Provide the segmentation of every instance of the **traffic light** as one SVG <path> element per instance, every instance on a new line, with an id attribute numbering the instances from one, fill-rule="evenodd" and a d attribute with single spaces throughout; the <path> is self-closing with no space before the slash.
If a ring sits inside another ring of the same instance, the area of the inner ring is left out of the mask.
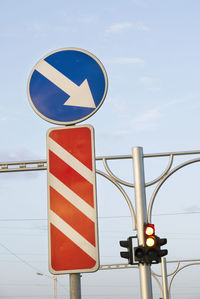
<path id="1" fill-rule="evenodd" d="M 168 250 L 166 249 L 161 249 L 161 246 L 165 245 L 166 243 L 167 245 L 167 240 L 166 238 L 162 238 L 162 239 L 158 237 L 157 237 L 158 239 L 157 244 L 158 242 L 158 247 L 159 249 L 158 250 L 160 258 L 168 254 Z"/>
<path id="2" fill-rule="evenodd" d="M 121 247 L 127 248 L 127 251 L 120 252 L 120 256 L 123 258 L 124 258 L 128 259 L 128 263 L 132 265 L 133 263 L 133 252 L 132 241 L 132 237 L 130 237 L 126 240 L 123 240 L 119 242 Z"/>
<path id="3" fill-rule="evenodd" d="M 168 251 L 166 249 L 162 250 L 161 247 L 167 243 L 167 239 L 161 239 L 157 236 L 155 234 L 155 228 L 153 224 L 146 224 L 144 227 L 144 232 L 145 242 L 144 246 L 140 245 L 139 246 L 134 248 L 134 253 L 135 261 L 137 261 L 141 263 L 152 264 L 160 263 L 161 261 L 161 257 L 167 255 Z"/>

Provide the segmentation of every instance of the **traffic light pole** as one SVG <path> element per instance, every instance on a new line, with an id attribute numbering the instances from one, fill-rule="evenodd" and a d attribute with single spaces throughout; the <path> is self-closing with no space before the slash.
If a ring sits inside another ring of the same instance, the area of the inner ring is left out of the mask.
<path id="1" fill-rule="evenodd" d="M 133 147 L 133 166 L 134 170 L 135 190 L 135 197 L 136 217 L 137 227 L 138 245 L 144 246 L 145 241 L 144 230 L 144 223 L 147 223 L 147 211 L 146 198 L 145 185 L 144 168 L 143 155 L 143 151 L 141 147 Z M 141 299 L 153 299 L 152 290 L 151 270 L 150 265 L 139 263 L 140 280 L 141 292 Z"/>
<path id="2" fill-rule="evenodd" d="M 163 299 L 169 299 L 168 286 L 167 273 L 166 258 L 162 257 L 161 262 L 162 276 L 163 292 Z"/>

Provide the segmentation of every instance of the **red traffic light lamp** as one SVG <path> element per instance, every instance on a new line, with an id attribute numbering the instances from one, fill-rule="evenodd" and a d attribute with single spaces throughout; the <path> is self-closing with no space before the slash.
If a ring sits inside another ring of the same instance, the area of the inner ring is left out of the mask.
<path id="1" fill-rule="evenodd" d="M 151 236 L 155 234 L 155 228 L 153 224 L 147 224 L 146 226 L 145 224 L 144 233 L 146 236 Z"/>

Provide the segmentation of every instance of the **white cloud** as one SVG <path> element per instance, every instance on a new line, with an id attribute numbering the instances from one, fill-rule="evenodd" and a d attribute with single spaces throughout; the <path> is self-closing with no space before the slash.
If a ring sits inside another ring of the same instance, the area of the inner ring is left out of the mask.
<path id="1" fill-rule="evenodd" d="M 148 76 L 144 76 L 139 79 L 140 83 L 144 84 L 145 85 L 149 85 L 147 86 L 152 85 L 153 81 L 153 78 Z"/>
<path id="2" fill-rule="evenodd" d="M 48 33 L 49 25 L 48 25 L 44 23 L 41 23 L 36 22 L 29 24 L 26 28 L 26 32 L 28 35 L 32 34 L 30 35 L 34 38 L 43 38 L 48 36 Z"/>
<path id="3" fill-rule="evenodd" d="M 131 131 L 138 132 L 147 132 L 154 131 L 160 128 L 166 121 L 166 119 L 170 114 L 176 107 L 174 107 L 190 100 L 186 97 L 185 99 L 174 99 L 167 101 L 163 101 L 161 100 L 159 104 L 149 109 L 134 117 L 132 113 L 132 106 L 129 106 L 129 103 L 123 99 L 117 98 L 110 98 L 109 100 L 112 107 L 113 113 L 117 114 L 118 118 L 126 122 Z M 126 132 L 122 132 L 123 137 L 129 134 Z M 147 80 L 145 78 L 144 81 L 148 81 L 148 77 Z M 150 81 L 149 83 L 151 83 L 151 79 Z"/>
<path id="4" fill-rule="evenodd" d="M 137 6 L 137 7 L 141 7 L 142 8 L 147 7 L 147 5 L 148 1 L 144 0 L 129 0 Z"/>
<path id="5" fill-rule="evenodd" d="M 136 25 L 136 30 L 141 31 L 145 31 L 146 32 L 150 31 L 150 28 L 147 26 L 142 22 L 138 22 Z"/>
<path id="6" fill-rule="evenodd" d="M 112 110 L 113 108 L 114 110 L 120 118 L 125 119 L 123 118 L 128 118 L 129 116 L 129 112 L 127 104 L 125 101 L 121 101 L 121 100 L 116 98 L 112 98 L 111 100 L 110 98 L 110 102 L 112 106 Z"/>
<path id="7" fill-rule="evenodd" d="M 117 64 L 143 64 L 144 62 L 145 61 L 140 58 L 134 57 L 117 57 L 119 58 L 115 58 L 108 60 L 108 63 Z"/>
<path id="8" fill-rule="evenodd" d="M 82 15 L 78 18 L 81 23 L 88 24 L 94 24 L 96 21 L 96 17 L 92 15 Z"/>
<path id="9" fill-rule="evenodd" d="M 158 119 L 159 121 L 162 116 L 162 114 L 159 108 L 155 108 L 149 110 L 144 113 L 143 113 L 131 121 L 131 127 L 136 130 L 139 131 L 148 131 L 156 128 L 158 124 Z"/>
<path id="10" fill-rule="evenodd" d="M 127 22 L 125 23 L 120 23 L 114 24 L 107 28 L 106 31 L 108 33 L 117 33 L 123 31 L 127 29 L 130 29 L 132 27 L 132 23 Z"/>
<path id="11" fill-rule="evenodd" d="M 0 160 L 1 162 L 6 161 L 4 162 L 14 161 L 18 161 L 35 160 L 39 160 L 39 155 L 36 153 L 32 151 L 27 148 L 23 147 L 17 147 L 19 148 L 14 148 L 16 149 L 8 152 L 6 151 L 0 151 Z"/>
<path id="12" fill-rule="evenodd" d="M 143 131 L 151 131 L 156 129 L 160 127 L 162 121 L 167 117 L 168 113 L 173 110 L 173 106 L 180 105 L 180 103 L 183 103 L 187 101 L 187 99 L 176 99 L 166 102 L 161 102 L 161 104 L 156 106 L 153 108 L 146 111 L 133 119 L 129 116 L 129 122 L 132 129 L 138 132 Z"/>
<path id="13" fill-rule="evenodd" d="M 123 101 L 118 98 L 111 98 L 110 101 L 113 110 L 123 122 L 124 119 L 128 125 L 131 129 L 131 130 L 139 132 L 144 131 L 151 131 L 155 129 L 159 126 L 160 120 L 163 116 L 163 111 L 165 107 L 163 105 L 159 105 L 148 110 L 142 113 L 137 116 L 133 117 L 129 106 L 127 102 Z M 124 131 L 123 133 L 124 137 L 126 135 Z"/>
<path id="14" fill-rule="evenodd" d="M 149 76 L 144 76 L 140 78 L 139 77 L 139 82 L 150 91 L 155 92 L 160 91 L 160 89 L 157 85 L 157 80 Z"/>
<path id="15" fill-rule="evenodd" d="M 103 131 L 99 132 L 98 136 L 99 140 L 100 138 L 105 141 L 106 140 L 108 140 L 110 142 L 119 142 L 123 139 L 127 138 L 129 135 L 129 131 L 127 130 L 123 130 L 115 132 L 109 131 Z"/>
<path id="16" fill-rule="evenodd" d="M 133 29 L 136 31 L 142 31 L 146 32 L 150 31 L 150 28 L 147 26 L 142 22 L 138 22 L 134 24 L 130 22 L 125 22 L 123 23 L 117 23 L 109 26 L 106 30 L 107 33 L 118 33 L 128 29 L 134 28 Z"/>

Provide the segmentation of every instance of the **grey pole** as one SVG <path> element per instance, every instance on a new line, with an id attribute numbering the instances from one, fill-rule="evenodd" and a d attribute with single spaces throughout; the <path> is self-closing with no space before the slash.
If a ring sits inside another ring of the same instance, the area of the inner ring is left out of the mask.
<path id="1" fill-rule="evenodd" d="M 74 274 L 69 274 L 70 282 L 70 299 L 81 299 L 81 278 L 80 280 L 81 276 L 80 273 L 72 273 Z"/>
<path id="2" fill-rule="evenodd" d="M 146 198 L 145 185 L 144 168 L 143 155 L 143 151 L 142 147 L 133 147 L 133 162 L 135 186 L 135 198 L 136 216 L 137 224 L 138 244 L 143 246 L 145 242 L 144 231 L 144 223 L 147 222 L 147 211 Z M 152 293 L 152 289 L 151 270 L 150 265 L 144 264 L 139 263 L 140 278 L 141 294 L 141 299 L 153 299 Z"/>
<path id="3" fill-rule="evenodd" d="M 54 284 L 54 299 L 57 299 L 57 279 L 56 275 L 53 276 Z"/>
<path id="4" fill-rule="evenodd" d="M 167 272 L 166 262 L 166 258 L 162 257 L 161 260 L 162 277 L 163 291 L 163 293 L 164 299 L 169 299 L 168 288 Z"/>
<path id="5" fill-rule="evenodd" d="M 45 276 L 49 278 L 53 279 L 54 284 L 53 287 L 54 291 L 53 294 L 53 298 L 56 299 L 57 299 L 57 277 L 55 274 L 53 277 L 42 273 L 41 272 L 37 272 L 36 274 L 41 276 Z"/>

